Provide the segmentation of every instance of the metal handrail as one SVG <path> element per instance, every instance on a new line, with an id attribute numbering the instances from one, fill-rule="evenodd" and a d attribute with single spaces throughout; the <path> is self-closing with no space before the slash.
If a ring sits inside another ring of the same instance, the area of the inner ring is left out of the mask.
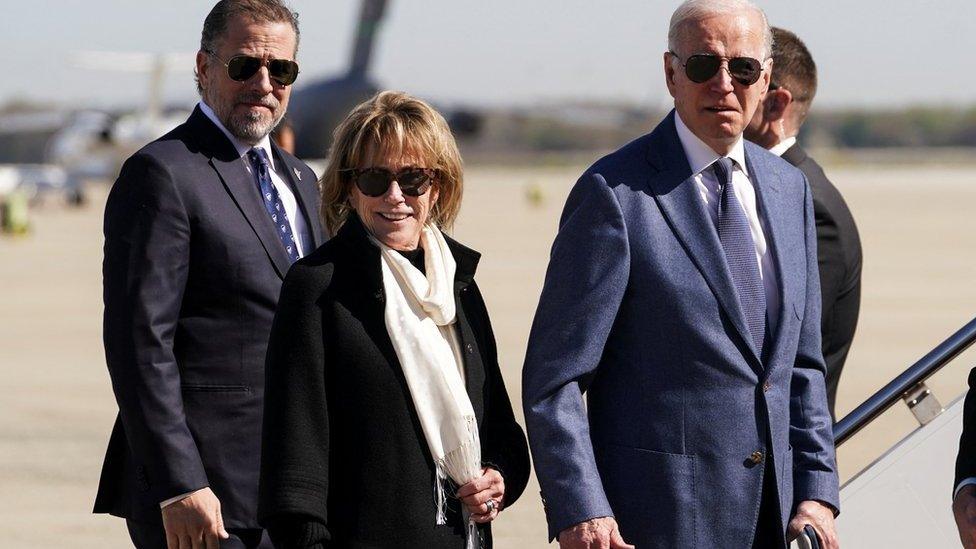
<path id="1" fill-rule="evenodd" d="M 964 326 L 914 364 L 834 425 L 833 430 L 836 447 L 840 445 L 862 429 L 903 397 L 910 389 L 923 382 L 976 342 L 976 317 Z"/>

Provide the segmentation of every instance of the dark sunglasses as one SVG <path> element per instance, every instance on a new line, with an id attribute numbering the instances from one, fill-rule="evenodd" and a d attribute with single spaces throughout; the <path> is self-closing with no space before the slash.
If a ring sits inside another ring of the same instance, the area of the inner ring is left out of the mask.
<path id="1" fill-rule="evenodd" d="M 406 168 L 396 173 L 384 168 L 373 167 L 362 169 L 347 169 L 341 171 L 349 174 L 358 189 L 365 195 L 372 197 L 376 197 L 384 195 L 390 187 L 391 183 L 395 180 L 403 194 L 415 197 L 425 194 L 430 188 L 437 173 L 435 169 L 414 167 Z"/>
<path id="2" fill-rule="evenodd" d="M 245 55 L 238 55 L 225 62 L 214 53 L 208 51 L 207 53 L 225 65 L 229 77 L 234 81 L 245 82 L 255 75 L 261 67 L 267 65 L 270 78 L 284 86 L 290 85 L 296 80 L 299 73 L 299 67 L 295 61 L 283 59 L 266 59 Z"/>
<path id="3" fill-rule="evenodd" d="M 728 60 L 728 72 L 736 81 L 745 86 L 750 86 L 758 81 L 762 72 L 762 64 L 759 60 L 748 57 L 724 57 L 712 54 L 695 54 L 688 57 L 682 64 L 685 69 L 685 74 L 692 82 L 703 83 L 712 78 L 722 67 L 722 60 Z M 672 51 L 671 55 L 681 61 L 680 57 Z"/>

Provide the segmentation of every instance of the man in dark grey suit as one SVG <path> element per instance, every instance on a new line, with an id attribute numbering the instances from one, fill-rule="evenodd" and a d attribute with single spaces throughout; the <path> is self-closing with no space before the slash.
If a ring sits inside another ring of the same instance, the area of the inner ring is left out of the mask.
<path id="1" fill-rule="evenodd" d="M 566 201 L 530 338 L 523 374 L 523 402 L 532 453 L 545 504 L 550 536 L 564 548 L 625 548 L 629 542 L 641 548 L 729 547 L 780 548 L 809 523 L 828 549 L 838 547 L 832 518 L 839 508 L 838 481 L 820 341 L 820 300 L 812 199 L 803 173 L 741 137 L 769 84 L 771 38 L 764 13 L 746 0 L 687 0 L 673 14 L 663 72 L 676 108 L 653 131 L 596 162 L 581 176 Z"/>
<path id="2" fill-rule="evenodd" d="M 816 65 L 804 43 L 793 32 L 773 27 L 773 67 L 770 88 L 745 132 L 745 138 L 759 144 L 798 168 L 805 174 L 812 190 L 817 234 L 818 259 L 822 298 L 822 344 L 826 367 L 827 396 L 832 417 L 836 418 L 834 410 L 839 379 L 854 336 L 860 307 L 862 254 L 858 231 L 852 215 L 840 192 L 827 178 L 819 164 L 797 143 L 796 137 L 807 116 L 817 89 Z"/>
<path id="3" fill-rule="evenodd" d="M 278 0 L 221 0 L 206 17 L 195 67 L 202 100 L 185 123 L 128 158 L 107 200 L 104 227 L 104 340 L 107 362 L 120 412 L 111 436 L 94 510 L 124 517 L 136 547 L 163 548 L 228 547 L 269 547 L 256 518 L 263 406 L 265 352 L 282 280 L 292 262 L 322 243 L 315 175 L 305 164 L 274 146 L 267 136 L 286 112 L 291 85 L 297 76 L 298 16 Z"/>

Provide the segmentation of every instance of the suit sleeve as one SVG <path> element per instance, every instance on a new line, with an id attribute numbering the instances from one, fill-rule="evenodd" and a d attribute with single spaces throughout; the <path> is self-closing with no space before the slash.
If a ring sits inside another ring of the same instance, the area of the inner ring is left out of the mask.
<path id="1" fill-rule="evenodd" d="M 503 475 L 505 484 L 504 507 L 511 506 L 520 496 L 524 490 L 528 481 L 530 470 L 529 456 L 525 434 L 515 418 L 510 399 L 498 363 L 496 343 L 482 295 L 476 284 L 473 283 L 468 287 L 479 313 L 476 318 L 484 321 L 481 330 L 485 335 L 486 357 L 485 364 L 487 384 L 487 394 L 485 416 L 481 432 L 482 460 L 485 466 L 493 467 Z"/>
<path id="2" fill-rule="evenodd" d="M 960 439 L 960 445 L 956 461 L 953 487 L 954 491 L 961 482 L 971 477 L 976 477 L 976 367 L 970 373 L 968 380 L 969 388 L 964 402 L 963 421 L 963 429 Z"/>
<path id="3" fill-rule="evenodd" d="M 806 254 L 806 301 L 790 388 L 790 442 L 793 448 L 794 494 L 794 503 L 810 500 L 823 501 L 839 512 L 839 480 L 837 470 L 831 418 L 827 404 L 824 363 L 821 345 L 821 302 L 814 216 L 811 192 L 804 177 L 805 199 L 804 213 Z"/>
<path id="4" fill-rule="evenodd" d="M 523 373 L 523 402 L 530 445 L 548 519 L 550 540 L 556 538 L 562 530 L 589 519 L 613 515 L 597 469 L 582 395 L 599 366 L 606 343 L 628 283 L 630 265 L 629 248 L 622 212 L 614 194 L 600 174 L 585 174 L 569 194 L 552 250 L 543 290 L 531 331 Z"/>
<path id="5" fill-rule="evenodd" d="M 816 225 L 818 262 L 822 300 L 821 318 L 824 326 L 832 316 L 834 304 L 842 292 L 844 283 L 847 278 L 846 265 L 839 235 L 839 228 L 837 222 L 831 215 L 826 205 L 819 205 L 815 202 L 814 206 Z"/>
<path id="6" fill-rule="evenodd" d="M 834 411 L 840 375 L 855 334 L 860 305 L 861 255 L 857 230 L 843 197 L 827 179 L 819 165 L 809 159 L 800 168 L 807 173 L 813 189 L 814 210 L 816 222 L 818 258 L 822 298 L 822 346 L 827 369 L 827 389 L 830 408 Z"/>
<path id="7" fill-rule="evenodd" d="M 270 337 L 266 363 L 265 405 L 262 436 L 262 456 L 259 488 L 258 519 L 274 535 L 279 532 L 287 534 L 293 529 L 280 527 L 284 524 L 318 523 L 316 542 L 324 543 L 329 540 L 327 504 L 329 485 L 330 422 L 326 390 L 325 343 L 321 310 L 318 300 L 326 284 L 319 275 L 325 268 L 314 268 L 299 262 L 292 267 L 284 280 Z M 274 541 L 277 546 L 292 547 L 293 540 L 279 536 Z"/>
<path id="8" fill-rule="evenodd" d="M 188 273 L 190 237 L 188 217 L 171 175 L 163 164 L 152 156 L 140 154 L 125 163 L 107 201 L 104 224 L 105 237 L 103 271 L 104 308 L 103 337 L 108 367 L 129 446 L 137 465 L 145 468 L 146 479 L 156 500 L 160 501 L 207 486 L 208 482 L 197 447 L 186 422 L 182 401 L 180 371 L 174 353 L 174 339 Z"/>

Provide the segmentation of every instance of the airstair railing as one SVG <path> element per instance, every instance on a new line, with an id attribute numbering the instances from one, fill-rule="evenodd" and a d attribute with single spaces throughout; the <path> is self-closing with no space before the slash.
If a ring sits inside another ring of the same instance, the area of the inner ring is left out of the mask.
<path id="1" fill-rule="evenodd" d="M 927 379 L 976 342 L 976 317 L 914 364 L 834 425 L 833 430 L 835 445 L 839 446 L 892 406 L 900 399 L 904 401 L 921 425 L 925 425 L 941 413 L 943 409 L 941 405 L 924 383 Z"/>

